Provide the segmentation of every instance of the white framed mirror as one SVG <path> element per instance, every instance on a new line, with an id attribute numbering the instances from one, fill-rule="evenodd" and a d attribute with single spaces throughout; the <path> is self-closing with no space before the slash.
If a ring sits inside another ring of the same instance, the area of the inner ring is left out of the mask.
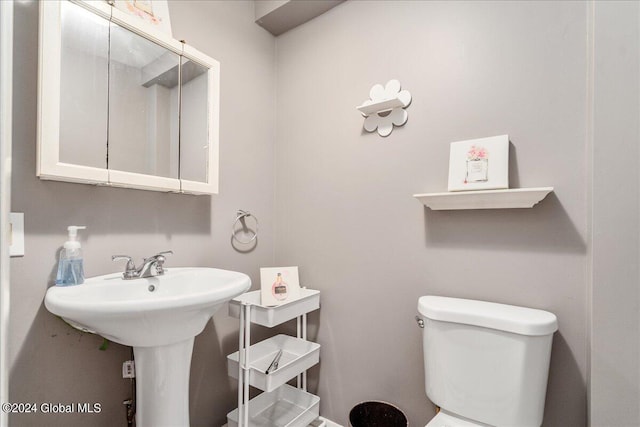
<path id="1" fill-rule="evenodd" d="M 218 120 L 220 84 L 219 62 L 215 61 L 188 45 L 184 45 L 181 79 L 182 94 L 181 99 L 180 154 L 180 171 L 182 190 L 186 192 L 218 193 L 219 124 Z"/>
<path id="2" fill-rule="evenodd" d="M 42 179 L 109 185 L 131 188 L 199 194 L 216 194 L 218 190 L 218 138 L 220 66 L 218 62 L 190 46 L 175 40 L 154 28 L 150 28 L 103 1 L 72 1 L 40 2 L 40 38 L 38 124 L 38 176 Z"/>

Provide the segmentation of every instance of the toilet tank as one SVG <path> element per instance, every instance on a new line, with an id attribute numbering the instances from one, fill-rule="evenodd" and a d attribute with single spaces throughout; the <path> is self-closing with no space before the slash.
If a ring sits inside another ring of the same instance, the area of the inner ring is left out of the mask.
<path id="1" fill-rule="evenodd" d="M 419 297 L 418 310 L 424 322 L 423 341 L 426 393 L 430 400 L 444 410 L 469 419 L 494 426 L 539 427 L 542 423 L 553 334 L 557 329 L 557 320 L 554 314 L 540 310 L 487 302 L 434 296 Z"/>

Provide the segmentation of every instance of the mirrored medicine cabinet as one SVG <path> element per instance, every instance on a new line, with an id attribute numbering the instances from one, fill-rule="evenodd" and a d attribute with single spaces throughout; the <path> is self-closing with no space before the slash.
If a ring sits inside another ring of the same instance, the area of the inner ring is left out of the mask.
<path id="1" fill-rule="evenodd" d="M 201 194 L 214 194 L 218 192 L 218 144 L 220 67 L 218 62 L 184 43 L 178 41 L 102 1 L 73 1 L 40 1 L 39 87 L 38 92 L 38 177 L 44 179 L 152 190 Z"/>

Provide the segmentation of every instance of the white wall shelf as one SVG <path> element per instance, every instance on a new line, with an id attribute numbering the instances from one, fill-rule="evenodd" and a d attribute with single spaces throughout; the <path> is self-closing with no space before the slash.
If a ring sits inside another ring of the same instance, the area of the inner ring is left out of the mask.
<path id="1" fill-rule="evenodd" d="M 372 87 L 369 94 L 370 99 L 364 101 L 361 105 L 356 107 L 365 117 L 364 128 L 368 133 L 377 130 L 379 135 L 385 137 L 389 135 L 395 126 L 402 126 L 408 121 L 408 115 L 405 109 L 412 102 L 411 94 L 406 90 L 401 90 L 401 86 L 399 81 L 394 79 L 387 82 L 385 86 L 377 84 Z"/>
<path id="2" fill-rule="evenodd" d="M 531 208 L 542 200 L 553 191 L 553 187 L 539 187 L 537 188 L 525 188 L 494 190 L 469 191 L 415 194 L 413 196 L 426 206 L 434 210 L 456 210 L 489 209 L 526 208 Z"/>
<path id="3" fill-rule="evenodd" d="M 405 108 L 408 104 L 408 102 L 401 100 L 398 94 L 396 97 L 375 102 L 370 100 L 357 107 L 356 108 L 362 113 L 366 116 L 376 113 L 388 111 L 394 108 L 399 107 Z"/>

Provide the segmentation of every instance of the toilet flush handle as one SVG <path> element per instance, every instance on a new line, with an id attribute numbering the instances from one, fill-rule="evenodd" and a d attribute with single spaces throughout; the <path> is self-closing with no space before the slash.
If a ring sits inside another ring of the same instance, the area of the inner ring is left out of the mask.
<path id="1" fill-rule="evenodd" d="M 415 319 L 417 323 L 420 328 L 424 328 L 424 320 L 418 316 L 415 316 Z"/>

